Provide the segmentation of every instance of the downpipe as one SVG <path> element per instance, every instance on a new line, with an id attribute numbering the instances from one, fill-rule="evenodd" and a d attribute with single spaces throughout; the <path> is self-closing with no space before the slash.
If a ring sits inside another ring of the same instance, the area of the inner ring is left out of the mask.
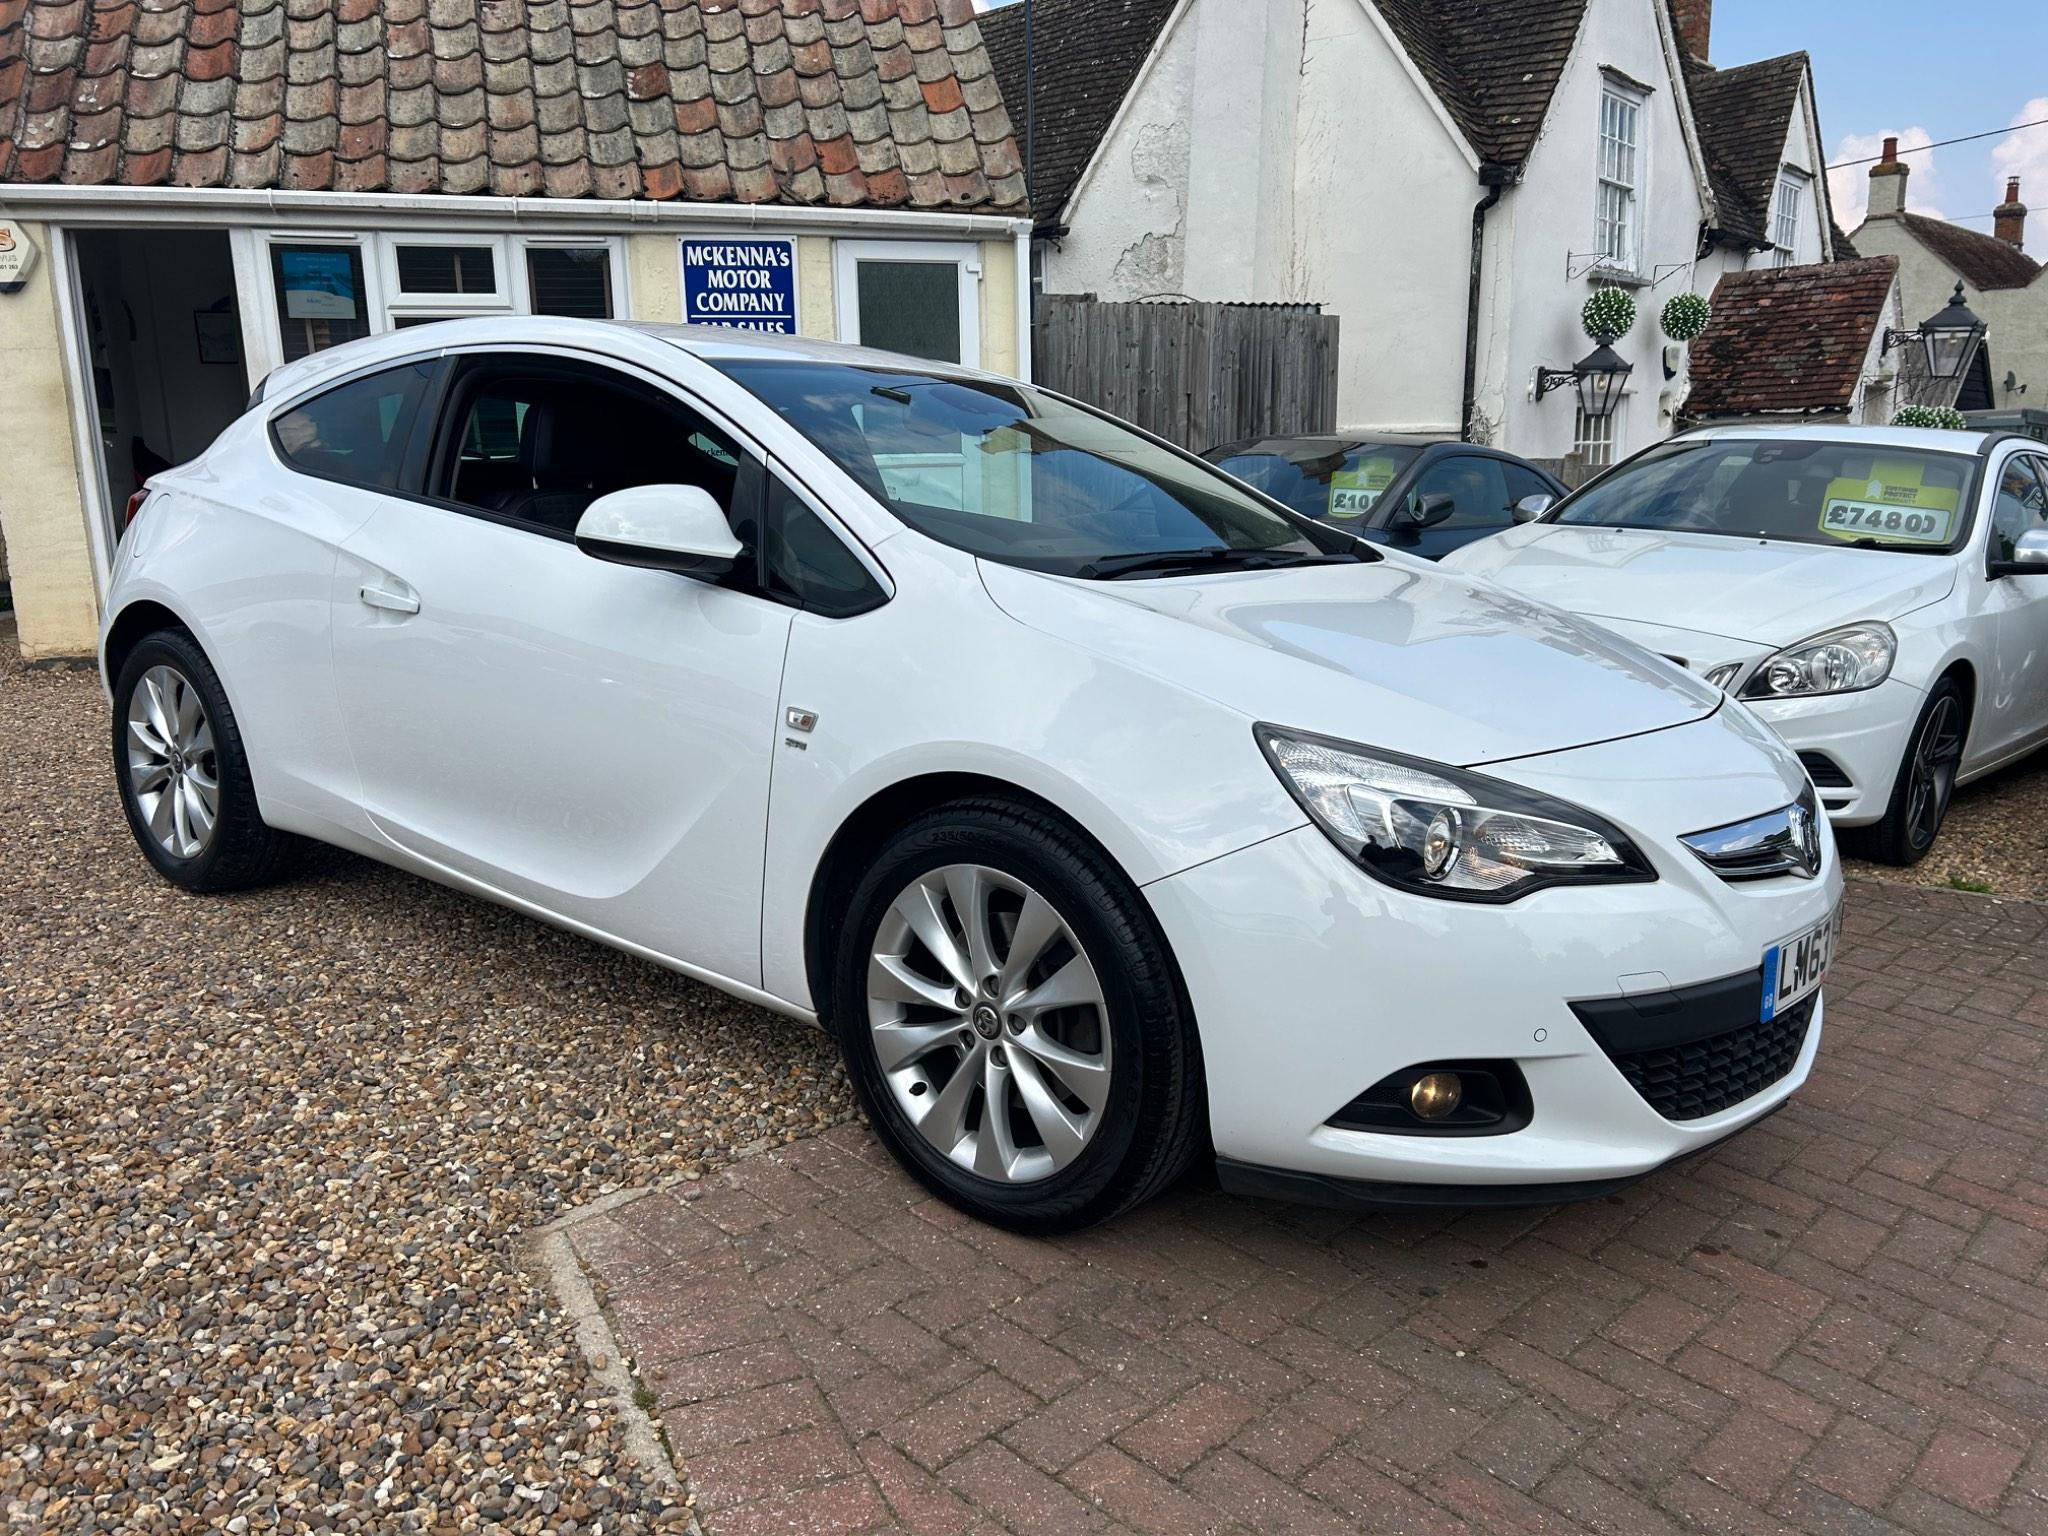
<path id="1" fill-rule="evenodd" d="M 1483 272 L 1484 236 L 1488 214 L 1500 201 L 1507 186 L 1513 183 L 1516 175 L 1511 167 L 1492 162 L 1483 162 L 1479 169 L 1479 182 L 1489 190 L 1473 209 L 1461 407 L 1459 426 L 1459 440 L 1470 441 L 1476 402 L 1476 383 L 1478 334 Z"/>

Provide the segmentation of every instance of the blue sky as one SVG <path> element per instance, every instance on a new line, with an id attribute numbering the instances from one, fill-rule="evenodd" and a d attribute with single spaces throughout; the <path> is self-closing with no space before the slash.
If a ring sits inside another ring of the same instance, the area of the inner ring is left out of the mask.
<path id="1" fill-rule="evenodd" d="M 1830 162 L 1877 153 L 1883 135 L 1899 135 L 1902 147 L 1954 138 L 2048 115 L 2048 0 L 1742 0 L 1716 0 L 1711 47 L 1714 63 L 1732 65 L 1804 48 L 1813 60 L 1824 146 Z M 2048 125 L 1904 156 L 1911 169 L 1911 206 L 1989 232 L 1989 211 L 2002 199 L 2006 176 L 2021 175 L 2023 200 L 2036 210 L 2029 247 L 2048 252 Z M 1844 229 L 1860 221 L 1868 166 L 1832 172 L 1831 188 Z"/>

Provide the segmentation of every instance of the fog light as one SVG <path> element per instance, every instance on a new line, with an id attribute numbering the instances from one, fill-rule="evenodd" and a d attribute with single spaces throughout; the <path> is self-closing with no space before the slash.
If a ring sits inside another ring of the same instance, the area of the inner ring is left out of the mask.
<path id="1" fill-rule="evenodd" d="M 1458 1074 L 1439 1071 L 1427 1073 L 1416 1080 L 1409 1092 L 1409 1107 L 1417 1117 L 1426 1121 L 1439 1121 L 1456 1111 L 1464 1095 Z"/>

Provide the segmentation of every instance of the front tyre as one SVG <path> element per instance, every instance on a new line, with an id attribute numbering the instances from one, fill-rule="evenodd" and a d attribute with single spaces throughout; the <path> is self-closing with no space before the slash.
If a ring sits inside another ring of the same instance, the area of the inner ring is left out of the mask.
<path id="1" fill-rule="evenodd" d="M 939 808 L 908 825 L 888 844 L 853 892 L 834 970 L 834 1019 L 851 1078 L 868 1120 L 899 1161 L 933 1192 L 972 1215 L 1015 1230 L 1048 1234 L 1099 1222 L 1157 1193 L 1184 1172 L 1199 1142 L 1203 1109 L 1199 1052 L 1187 1007 L 1158 928 L 1135 888 L 1095 846 L 1042 810 L 979 799 Z"/>
<path id="2" fill-rule="evenodd" d="M 296 850 L 297 840 L 266 825 L 260 817 L 239 729 L 213 667 L 192 636 L 182 630 L 162 630 L 143 639 L 128 656 L 113 687 L 113 762 L 128 823 L 146 859 L 170 882 L 197 893 L 246 889 L 277 877 Z"/>
<path id="3" fill-rule="evenodd" d="M 1928 695 L 1913 728 L 1883 819 L 1869 829 L 1863 840 L 1870 856 L 1880 862 L 1903 867 L 1916 863 L 1929 852 L 1946 816 L 1961 761 L 1967 725 L 1966 706 L 1961 687 L 1954 678 L 1944 678 Z"/>

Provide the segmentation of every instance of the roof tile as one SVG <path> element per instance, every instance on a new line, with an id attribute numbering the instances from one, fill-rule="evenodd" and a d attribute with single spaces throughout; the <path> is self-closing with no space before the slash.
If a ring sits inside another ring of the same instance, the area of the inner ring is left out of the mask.
<path id="1" fill-rule="evenodd" d="M 1994 290 L 2029 286 L 2042 269 L 2040 264 L 2020 249 L 1994 236 L 1923 215 L 1908 213 L 1901 216 L 1905 228 L 1974 288 Z"/>
<path id="2" fill-rule="evenodd" d="M 0 171 L 30 180 L 292 187 L 532 195 L 1019 207 L 1016 151 L 968 0 L 139 0 L 0 0 L 0 125 L 10 125 Z"/>
<path id="3" fill-rule="evenodd" d="M 1851 407 L 1873 333 L 1885 322 L 1886 306 L 1899 268 L 1896 257 L 1884 257 L 1745 271 L 1724 275 L 1713 291 L 1709 326 L 1690 347 L 1691 388 L 1683 412 L 1691 419 L 1768 414 L 1809 415 L 1839 413 Z"/>

